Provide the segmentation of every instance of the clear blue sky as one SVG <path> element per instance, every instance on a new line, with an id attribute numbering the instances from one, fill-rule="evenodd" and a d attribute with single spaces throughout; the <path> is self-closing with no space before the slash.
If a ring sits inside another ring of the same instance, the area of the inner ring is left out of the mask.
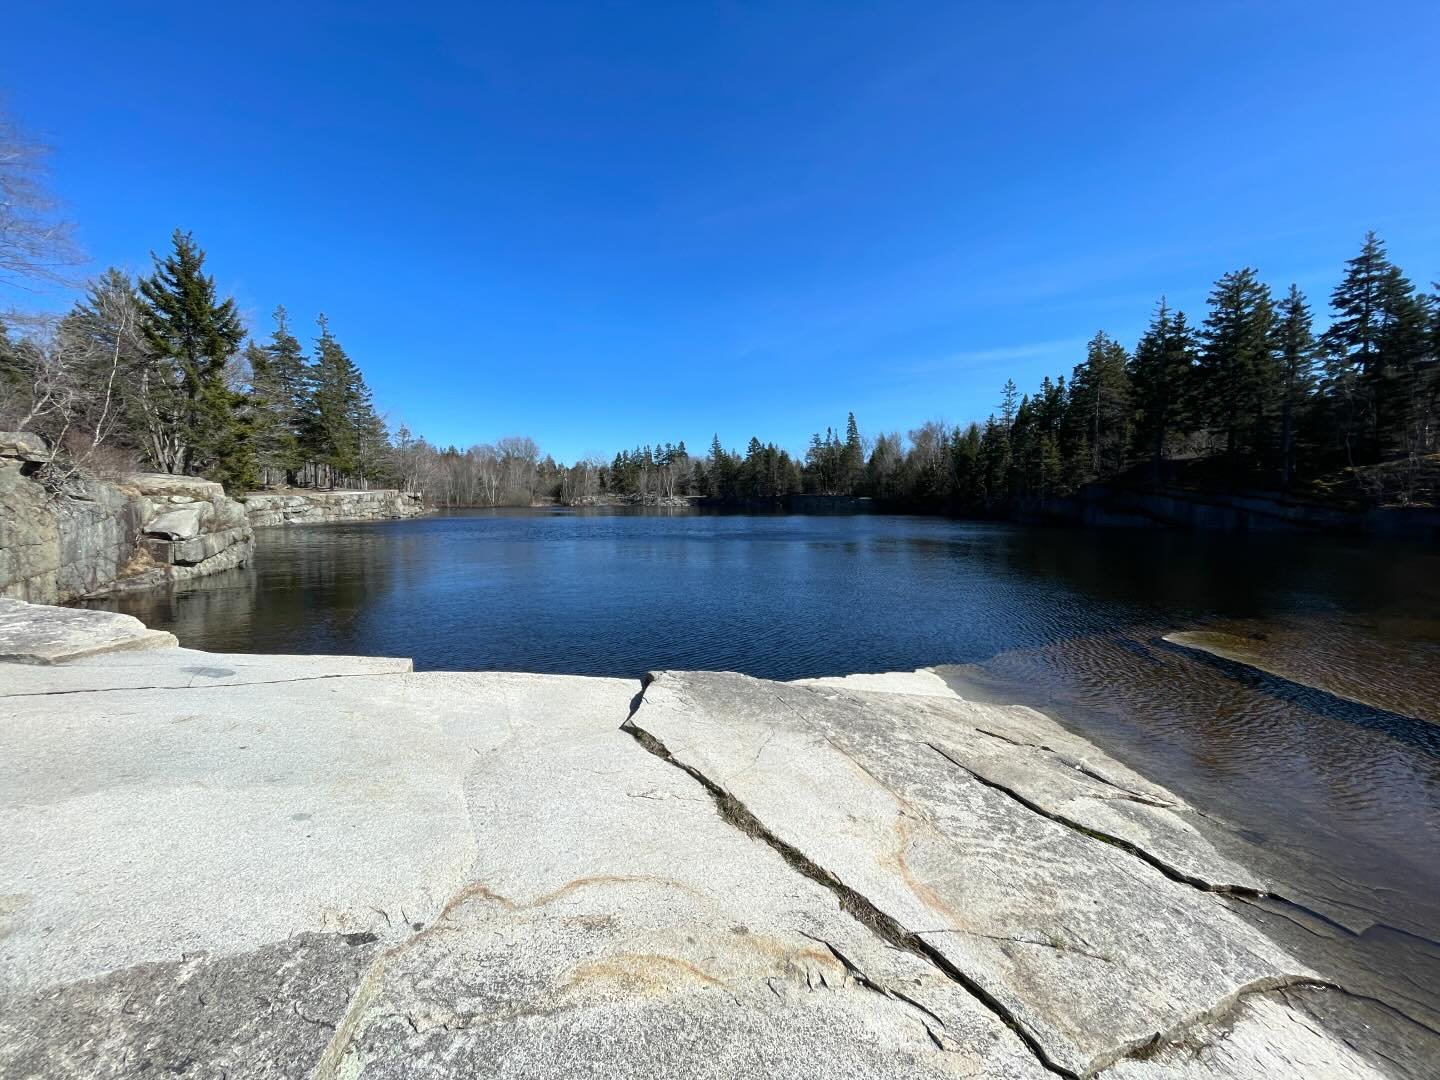
<path id="1" fill-rule="evenodd" d="M 852 408 L 867 432 L 984 417 L 1008 374 L 1024 388 L 1075 365 L 1085 339 L 1103 327 L 1131 344 L 1160 293 L 1197 315 L 1209 283 L 1223 271 L 1252 263 L 1278 288 L 1296 280 L 1320 302 L 1370 226 L 1418 283 L 1440 276 L 1440 3 L 1304 3 L 568 4 L 13 4 L 3 20 L 11 41 L 0 83 L 18 120 L 54 145 L 53 178 L 95 262 L 143 270 L 177 225 L 195 231 L 218 278 L 262 335 L 282 301 L 303 326 L 323 309 L 391 416 L 443 445 L 528 433 L 561 459 L 657 439 L 742 446 L 752 433 L 793 448 Z"/>

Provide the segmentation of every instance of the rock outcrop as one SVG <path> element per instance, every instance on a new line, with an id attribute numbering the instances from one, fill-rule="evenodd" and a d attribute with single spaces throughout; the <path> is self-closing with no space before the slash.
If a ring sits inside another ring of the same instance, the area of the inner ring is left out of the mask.
<path id="1" fill-rule="evenodd" d="M 57 493 L 37 481 L 36 470 L 50 457 L 42 442 L 23 433 L 0 433 L 0 596 L 49 603 L 173 583 L 243 565 L 251 555 L 254 537 L 242 504 L 226 496 L 221 485 L 196 478 L 137 473 L 112 482 L 76 476 L 65 481 Z"/>
<path id="2" fill-rule="evenodd" d="M 47 666 L 0 664 L 0 1076 L 368 1077 L 875 1077 L 1360 1078 L 1432 1076 L 1440 1045 L 1430 1016 L 1352 993 L 1236 916 L 1232 897 L 1266 886 L 1209 845 L 1188 805 L 1034 711 L 962 701 L 929 672 L 784 684 L 719 673 L 661 672 L 642 686 L 625 680 L 498 673 L 413 673 L 402 659 L 212 655 L 175 647 L 133 648 L 138 625 L 108 628 L 123 649 Z M 65 633 L 93 645 L 96 631 L 12 604 L 4 650 L 22 657 L 24 620 L 35 619 L 47 656 L 63 654 Z"/>
<path id="3" fill-rule="evenodd" d="M 254 528 L 294 524 L 306 524 L 399 519 L 417 516 L 427 512 L 418 495 L 391 489 L 362 491 L 295 491 L 284 493 L 261 492 L 245 495 L 245 505 L 249 522 Z"/>

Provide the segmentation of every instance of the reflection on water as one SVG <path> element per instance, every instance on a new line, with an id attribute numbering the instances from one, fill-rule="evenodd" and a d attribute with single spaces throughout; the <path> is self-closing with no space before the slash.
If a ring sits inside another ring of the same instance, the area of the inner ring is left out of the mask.
<path id="1" fill-rule="evenodd" d="M 774 679 L 943 665 L 968 695 L 1037 705 L 1207 810 L 1238 823 L 1252 840 L 1306 868 L 1310 888 L 1409 934 L 1440 940 L 1440 728 L 1432 727 L 1440 700 L 1440 557 L 1433 552 L 1319 539 L 1040 530 L 894 517 L 766 517 L 554 512 L 516 512 L 266 531 L 252 567 L 203 582 L 193 592 L 132 596 L 111 604 L 176 633 L 185 645 L 221 651 L 361 653 L 412 656 L 420 669 L 500 669 L 633 676 L 655 668 L 733 669 Z M 1189 630 L 1221 631 L 1258 643 L 1270 674 L 1165 643 L 1162 635 Z"/>

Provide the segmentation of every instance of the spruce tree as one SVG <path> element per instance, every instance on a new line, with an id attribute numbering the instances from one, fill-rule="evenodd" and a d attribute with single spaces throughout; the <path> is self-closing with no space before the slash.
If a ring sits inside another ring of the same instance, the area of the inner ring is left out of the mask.
<path id="1" fill-rule="evenodd" d="M 842 471 L 843 477 L 840 489 L 842 494 L 854 494 L 860 480 L 865 465 L 863 446 L 856 419 L 853 411 L 848 413 L 847 419 L 846 434 L 842 460 Z"/>
<path id="2" fill-rule="evenodd" d="M 178 451 L 175 461 L 162 463 L 178 472 L 191 473 L 202 469 L 213 475 L 246 476 L 254 464 L 229 460 L 231 455 L 247 455 L 248 446 L 237 398 L 226 384 L 226 367 L 245 335 L 233 299 L 218 300 L 214 280 L 203 273 L 205 255 L 189 234 L 177 229 L 172 236 L 172 252 L 163 259 L 153 253 L 154 274 L 139 283 L 145 305 L 143 333 L 152 351 L 173 367 L 173 383 L 179 399 L 173 420 Z"/>
<path id="3" fill-rule="evenodd" d="M 1275 312 L 1273 350 L 1278 362 L 1281 376 L 1280 485 L 1282 490 L 1288 490 L 1294 472 L 1297 424 L 1314 390 L 1315 342 L 1312 327 L 1312 316 L 1304 294 L 1292 283 L 1287 294 L 1279 303 Z"/>
<path id="4" fill-rule="evenodd" d="M 1272 350 L 1273 306 L 1269 290 L 1253 268 L 1245 268 L 1222 275 L 1210 292 L 1208 313 L 1201 336 L 1203 343 L 1196 372 L 1202 412 L 1212 429 L 1224 435 L 1226 463 L 1232 478 L 1240 471 L 1244 449 L 1258 457 L 1271 443 L 1269 422 L 1278 393 L 1278 369 Z"/>
<path id="5" fill-rule="evenodd" d="M 328 321 L 322 313 L 317 319 L 320 335 L 316 343 L 305 447 L 318 468 L 323 470 L 330 487 L 340 478 L 352 474 L 356 469 L 359 452 L 359 436 L 355 422 L 357 405 L 355 394 L 357 372 L 353 363 L 330 331 Z"/>
<path id="6" fill-rule="evenodd" d="M 265 363 L 272 395 L 272 406 L 278 414 L 283 432 L 278 449 L 278 465 L 284 470 L 287 483 L 293 485 L 304 463 L 303 438 L 310 425 L 309 408 L 312 400 L 311 373 L 300 342 L 289 329 L 288 312 L 283 306 L 277 306 L 273 314 L 275 326 L 269 343 L 264 346 L 266 357 Z"/>
<path id="7" fill-rule="evenodd" d="M 354 433 L 355 449 L 355 469 L 364 488 L 385 474 L 389 465 L 390 444 L 388 431 L 383 419 L 374 408 L 372 393 L 359 367 L 352 364 L 352 378 L 348 395 L 350 406 L 350 423 Z"/>
<path id="8" fill-rule="evenodd" d="M 1086 361 L 1074 369 L 1070 383 L 1066 422 L 1072 484 L 1115 474 L 1123 470 L 1129 441 L 1131 416 L 1129 379 L 1126 370 L 1128 355 L 1124 347 L 1101 331 L 1088 343 Z"/>
<path id="9" fill-rule="evenodd" d="M 1380 360 L 1375 385 L 1375 438 L 1380 457 L 1413 456 L 1427 449 L 1432 419 L 1427 404 L 1432 369 L 1429 346 L 1430 314 L 1427 297 L 1417 293 L 1400 269 L 1392 265 L 1383 276 L 1380 289 L 1381 315 L 1377 341 Z"/>
<path id="10" fill-rule="evenodd" d="M 1190 383 L 1194 366 L 1194 339 L 1182 312 L 1172 312 L 1162 296 L 1149 326 L 1137 345 L 1130 363 L 1130 375 L 1135 411 L 1135 436 L 1137 449 L 1151 458 L 1152 482 L 1158 483 L 1168 437 L 1184 428 L 1185 406 L 1190 396 Z"/>
<path id="11" fill-rule="evenodd" d="M 1386 287 L 1393 268 L 1387 256 L 1384 244 L 1373 231 L 1366 234 L 1360 253 L 1346 263 L 1345 275 L 1331 295 L 1333 319 L 1322 340 L 1325 357 L 1326 396 L 1333 409 L 1332 426 L 1347 463 L 1352 465 L 1378 459 L 1383 390 L 1386 379 L 1381 349 L 1381 335 Z"/>
<path id="12" fill-rule="evenodd" d="M 248 407 L 252 428 L 252 440 L 262 483 L 269 485 L 285 475 L 288 435 L 284 420 L 284 412 L 267 351 L 253 340 L 247 343 L 244 354 L 249 370 L 249 384 Z"/>

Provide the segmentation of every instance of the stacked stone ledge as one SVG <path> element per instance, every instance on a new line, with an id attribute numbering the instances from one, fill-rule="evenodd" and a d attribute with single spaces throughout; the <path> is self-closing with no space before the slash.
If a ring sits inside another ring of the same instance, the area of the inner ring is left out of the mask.
<path id="1" fill-rule="evenodd" d="M 136 474 L 112 481 L 72 475 L 57 494 L 39 482 L 39 471 L 51 456 L 43 441 L 30 433 L 0 433 L 0 596 L 42 603 L 55 603 L 178 582 L 244 565 L 253 551 L 253 533 L 242 503 L 227 496 L 220 484 L 196 478 L 155 474 Z"/>

